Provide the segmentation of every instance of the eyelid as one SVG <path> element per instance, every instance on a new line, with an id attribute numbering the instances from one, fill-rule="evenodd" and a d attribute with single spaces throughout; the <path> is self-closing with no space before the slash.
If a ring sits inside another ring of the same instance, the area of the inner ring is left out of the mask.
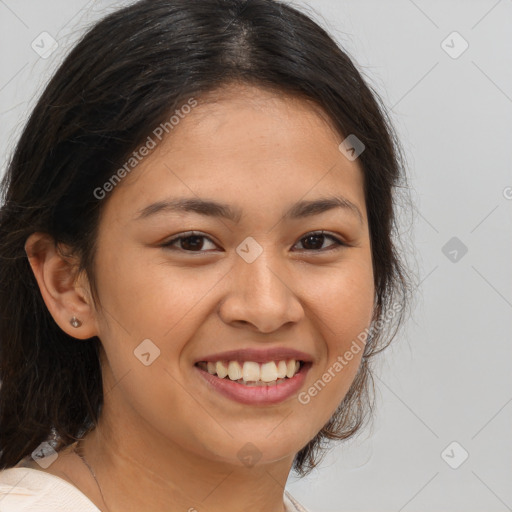
<path id="1" fill-rule="evenodd" d="M 160 245 L 162 247 L 171 250 L 175 250 L 187 254 L 195 254 L 208 253 L 211 251 L 187 251 L 183 249 L 173 247 L 172 245 L 182 239 L 185 239 L 191 237 L 197 237 L 204 238 L 208 240 L 215 245 L 217 245 L 211 238 L 211 237 L 205 234 L 198 231 L 191 231 L 182 233 L 181 233 L 169 240 Z"/>
<path id="2" fill-rule="evenodd" d="M 317 230 L 315 231 L 310 231 L 300 236 L 297 243 L 309 236 L 320 236 L 322 235 L 329 238 L 334 241 L 334 245 L 330 247 L 324 249 L 316 250 L 312 250 L 302 249 L 301 252 L 314 253 L 323 253 L 342 247 L 347 247 L 350 245 L 344 241 L 341 236 L 324 230 Z"/>
<path id="3" fill-rule="evenodd" d="M 309 236 L 320 236 L 322 235 L 331 239 L 334 243 L 333 245 L 327 248 L 315 250 L 316 249 L 299 249 L 299 252 L 311 254 L 321 254 L 344 247 L 349 247 L 350 245 L 343 240 L 339 235 L 323 230 L 315 230 L 313 231 L 309 231 L 300 236 L 294 246 L 301 242 L 305 238 Z M 171 250 L 175 250 L 184 254 L 209 254 L 211 250 L 203 251 L 189 251 L 182 249 L 173 247 L 172 245 L 181 239 L 185 239 L 191 237 L 197 237 L 204 238 L 217 245 L 208 235 L 197 231 L 183 232 L 162 244 L 161 247 Z"/>

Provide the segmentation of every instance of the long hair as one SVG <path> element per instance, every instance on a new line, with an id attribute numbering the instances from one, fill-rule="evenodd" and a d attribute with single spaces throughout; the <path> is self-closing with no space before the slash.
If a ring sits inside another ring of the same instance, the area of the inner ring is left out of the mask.
<path id="1" fill-rule="evenodd" d="M 290 5 L 272 0 L 140 0 L 105 17 L 86 32 L 53 75 L 32 112 L 13 153 L 1 185 L 0 242 L 0 470 L 14 466 L 44 441 L 52 441 L 58 451 L 96 426 L 104 402 L 99 357 L 100 340 L 96 337 L 80 342 L 63 332 L 52 318 L 44 302 L 23 247 L 29 235 L 37 231 L 49 233 L 58 248 L 65 243 L 79 258 L 79 270 L 87 273 L 95 303 L 99 305 L 94 269 L 97 232 L 104 200 L 98 200 L 93 191 L 102 186 L 149 134 L 192 96 L 196 98 L 236 81 L 271 89 L 279 94 L 294 94 L 313 101 L 326 112 L 341 136 L 355 135 L 366 147 L 358 160 L 364 172 L 364 190 L 369 223 L 375 286 L 374 322 L 381 321 L 394 304 L 406 305 L 408 275 L 394 244 L 393 233 L 396 227 L 395 193 L 405 182 L 400 146 L 378 94 L 367 84 L 349 57 L 319 25 Z M 303 476 L 316 466 L 325 450 L 325 441 L 348 439 L 360 429 L 373 405 L 370 359 L 390 343 L 402 318 L 403 307 L 390 325 L 369 336 L 357 375 L 336 413 L 315 437 L 296 454 L 293 469 Z"/>

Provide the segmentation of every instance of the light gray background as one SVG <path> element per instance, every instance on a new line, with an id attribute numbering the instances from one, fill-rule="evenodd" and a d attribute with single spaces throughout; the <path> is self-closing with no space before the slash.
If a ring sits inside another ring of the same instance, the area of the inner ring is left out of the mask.
<path id="1" fill-rule="evenodd" d="M 512 143 L 512 4 L 511 0 L 451 1 L 402 0 L 384 1 L 311 0 L 291 2 L 308 12 L 341 43 L 388 105 L 406 150 L 416 218 L 410 237 L 414 242 L 419 286 L 416 309 L 403 332 L 381 359 L 376 376 L 378 409 L 373 429 L 368 429 L 357 438 L 333 450 L 312 474 L 303 480 L 290 476 L 287 489 L 312 512 L 365 511 L 394 512 L 461 511 L 497 512 L 512 510 L 512 376 L 511 372 L 512 252 Z M 0 0 L 0 115 L 1 173 L 23 124 L 47 79 L 87 26 L 125 2 L 72 0 Z M 44 30 L 58 40 L 59 48 L 47 59 L 40 58 L 30 45 Z M 442 249 L 453 236 L 459 238 L 457 253 L 445 255 Z M 470 46 L 457 58 L 450 57 L 463 48 L 463 41 L 452 36 L 442 43 L 455 30 Z M 447 465 L 458 461 L 464 448 L 470 456 L 457 470 Z M 443 450 L 455 440 L 458 445 L 442 457 Z M 460 244 L 469 250 L 461 257 Z"/>

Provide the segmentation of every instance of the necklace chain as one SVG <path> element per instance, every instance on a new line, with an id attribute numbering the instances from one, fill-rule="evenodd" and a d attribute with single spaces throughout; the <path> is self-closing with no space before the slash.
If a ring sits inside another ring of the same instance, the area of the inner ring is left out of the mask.
<path id="1" fill-rule="evenodd" d="M 105 506 L 107 511 L 109 511 L 109 509 L 106 503 L 100 486 L 96 476 L 93 470 L 83 454 L 79 453 L 78 448 L 79 445 L 81 441 L 80 439 L 76 444 L 73 451 L 74 451 L 86 466 L 93 477 L 96 483 L 102 498 L 103 503 Z"/>

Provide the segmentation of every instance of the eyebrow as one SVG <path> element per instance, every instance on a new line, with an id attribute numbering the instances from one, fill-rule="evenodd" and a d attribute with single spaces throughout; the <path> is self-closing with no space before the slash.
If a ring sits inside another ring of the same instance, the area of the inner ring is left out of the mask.
<path id="1" fill-rule="evenodd" d="M 190 212 L 206 216 L 223 218 L 238 223 L 242 216 L 242 211 L 239 209 L 227 204 L 214 201 L 196 198 L 171 198 L 153 203 L 139 210 L 134 220 L 139 220 L 146 219 L 157 214 L 168 213 L 186 213 Z M 296 203 L 283 215 L 284 220 L 294 220 L 314 216 L 331 210 L 336 208 L 340 208 L 357 216 L 361 224 L 363 224 L 363 217 L 358 207 L 348 199 L 341 196 L 331 196 L 308 201 L 304 200 Z"/>

